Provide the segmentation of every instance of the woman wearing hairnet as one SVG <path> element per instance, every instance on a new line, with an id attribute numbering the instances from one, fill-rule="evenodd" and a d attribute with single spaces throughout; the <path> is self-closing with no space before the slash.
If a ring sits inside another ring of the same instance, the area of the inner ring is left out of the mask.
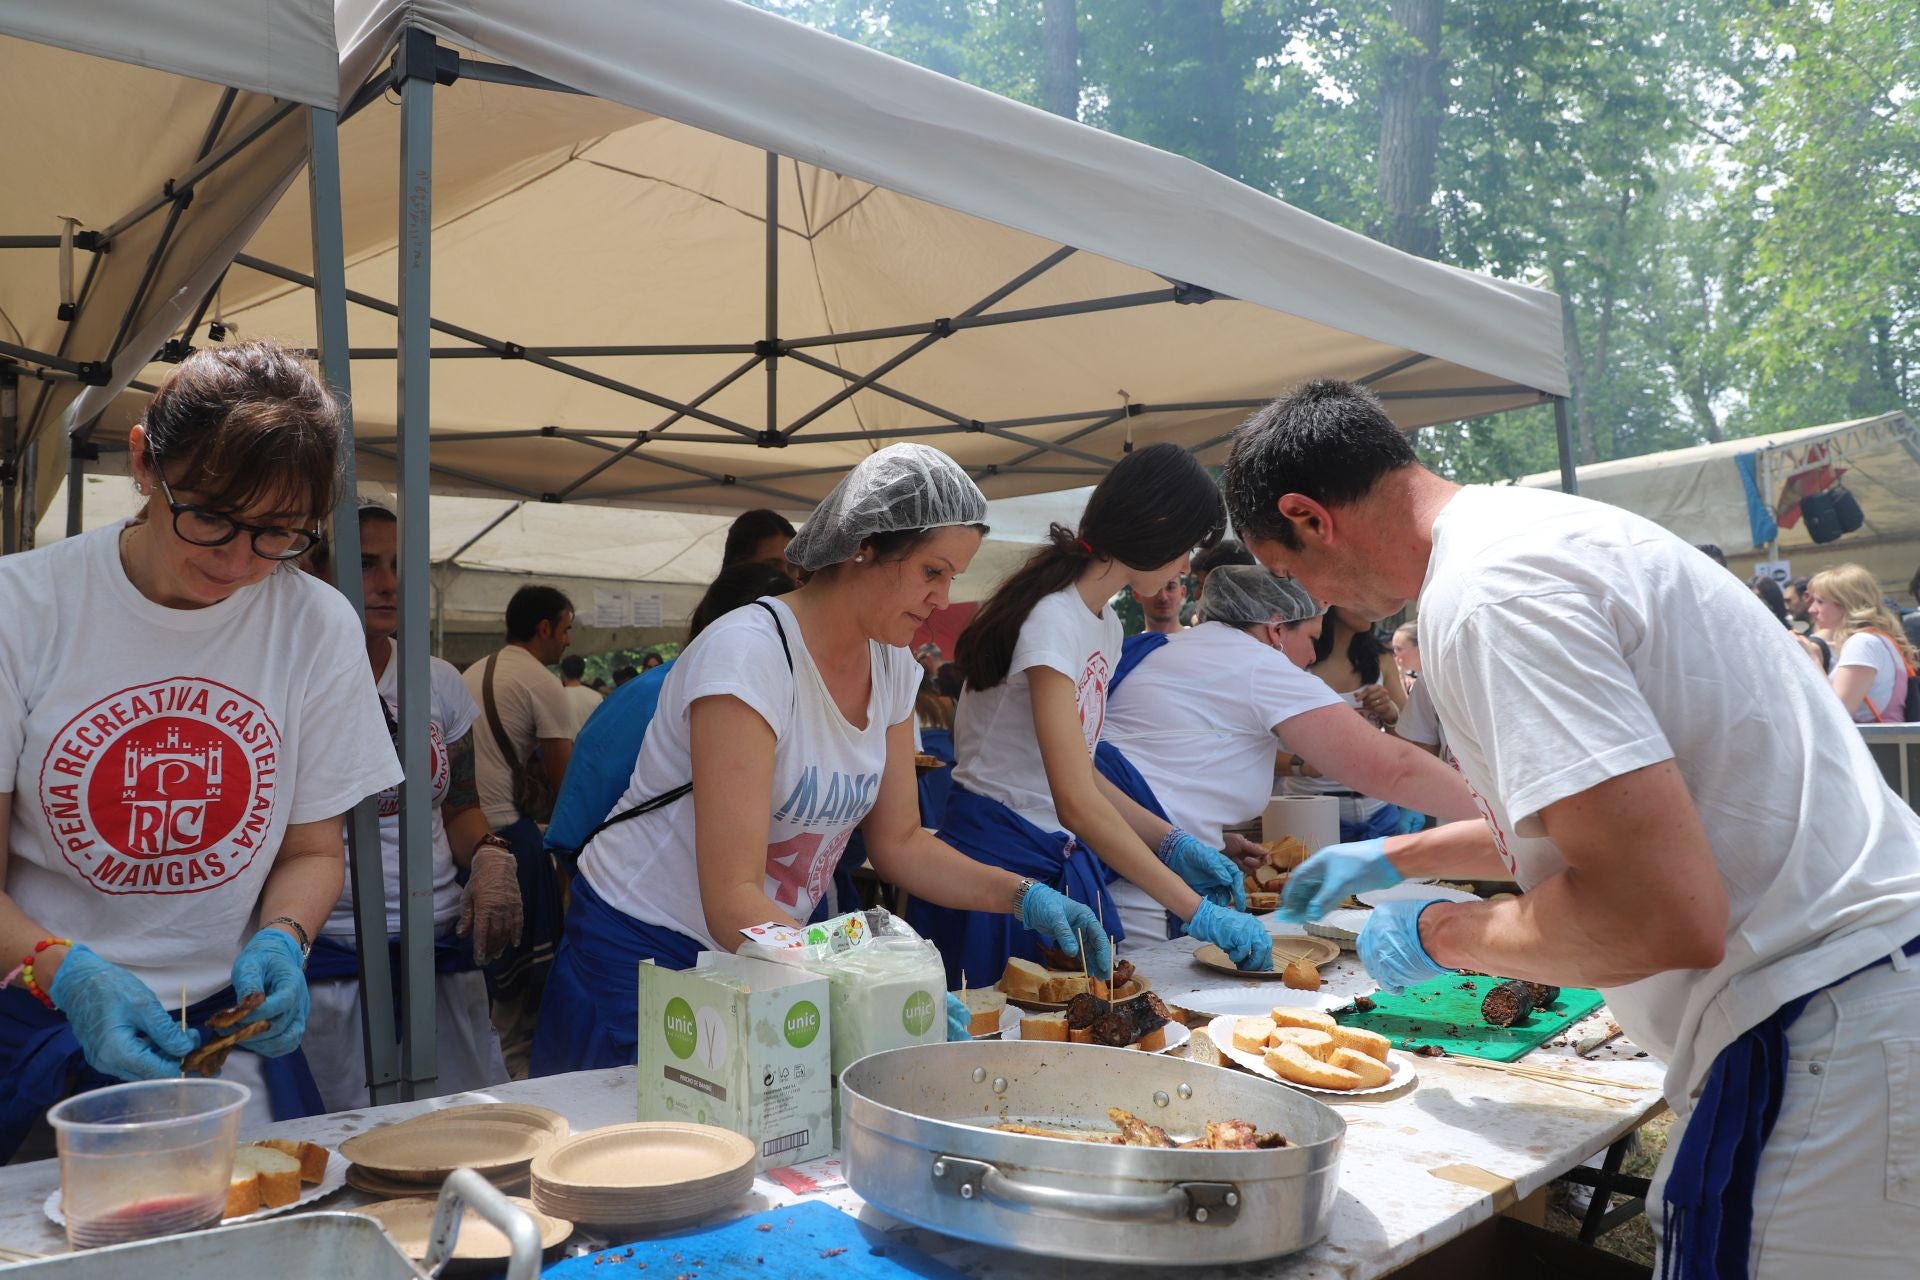
<path id="1" fill-rule="evenodd" d="M 1382 734 L 1322 681 L 1301 668 L 1311 661 L 1321 610 L 1301 587 L 1259 566 L 1219 566 L 1209 574 L 1200 603 L 1205 622 L 1159 644 L 1113 683 L 1105 735 L 1137 769 L 1174 824 L 1207 845 L 1219 847 L 1224 827 L 1249 821 L 1263 812 L 1273 789 L 1276 749 L 1281 742 L 1320 772 L 1357 790 L 1449 819 L 1475 816 L 1471 795 L 1457 772 L 1410 744 Z M 1140 888 L 1121 880 L 1110 891 L 1131 937 L 1164 937 L 1161 906 Z"/>
<path id="2" fill-rule="evenodd" d="M 534 1075 L 634 1063 L 636 1055 L 637 961 L 688 969 L 702 949 L 735 950 L 748 926 L 807 921 L 856 826 L 878 873 L 913 896 L 970 912 L 1012 914 L 1071 953 L 1084 929 L 1092 963 L 1106 965 L 1105 940 L 1087 906 L 965 857 L 921 828 L 914 765 L 914 702 L 924 673 L 906 646 L 971 561 L 985 536 L 986 501 L 958 464 L 932 448 L 901 443 L 872 454 L 843 479 L 787 546 L 788 559 L 813 575 L 800 590 L 739 608 L 708 626 L 672 666 L 624 796 L 582 847 L 566 930 L 547 987 L 532 1057 Z"/>

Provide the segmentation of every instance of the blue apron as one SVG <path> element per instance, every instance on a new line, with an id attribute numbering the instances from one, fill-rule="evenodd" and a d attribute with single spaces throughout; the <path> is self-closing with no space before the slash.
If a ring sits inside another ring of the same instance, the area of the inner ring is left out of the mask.
<path id="1" fill-rule="evenodd" d="M 1121 655 L 1109 684 L 1107 694 L 1110 700 L 1141 661 L 1167 643 L 1170 637 L 1162 633 L 1152 632 L 1141 632 L 1123 639 Z"/>
<path id="2" fill-rule="evenodd" d="M 531 1052 L 530 1075 L 542 1076 L 582 1070 L 634 1065 L 637 1059 L 638 1017 L 638 964 L 646 958 L 674 971 L 692 968 L 704 945 L 691 937 L 663 927 L 642 923 L 607 904 L 593 889 L 586 874 L 575 876 L 566 926 L 547 980 Z"/>
<path id="3" fill-rule="evenodd" d="M 46 1006 L 22 988 L 0 988 L 0 1078 L 7 1086 L 0 1098 L 0 1162 L 12 1156 L 46 1108 L 74 1094 L 122 1082 L 89 1067 L 77 1037 L 64 1014 Z M 320 1094 L 303 1053 L 297 1049 L 281 1057 L 260 1059 L 274 1120 L 296 1119 L 325 1113 Z M 186 1009 L 188 1026 L 202 1031 L 208 1018 L 236 1003 L 230 986 Z"/>
<path id="4" fill-rule="evenodd" d="M 1107 742 L 1101 742 L 1096 749 L 1094 760 L 1097 770 L 1130 799 L 1164 821 L 1171 821 L 1144 778 L 1117 747 Z M 1186 926 L 1172 911 L 1166 911 L 1166 938 L 1171 939 L 1186 936 Z M 1158 633 L 1143 633 L 1128 640 L 1151 636 L 1163 645 L 1168 638 Z M 1146 646 L 1139 656 L 1158 648 L 1158 644 Z M 1123 655 L 1121 670 L 1130 670 Z M 1109 871 L 1109 882 L 1118 877 L 1118 873 Z M 1120 678 L 1117 674 L 1113 684 L 1117 685 Z"/>
<path id="5" fill-rule="evenodd" d="M 954 784 L 939 838 L 977 861 L 1005 869 L 1055 889 L 1093 909 L 1116 939 L 1125 935 L 1107 887 L 1109 872 L 1099 858 L 1064 832 L 1045 832 L 1004 805 Z M 1039 936 L 1024 928 L 1013 915 L 940 907 L 914 898 L 907 914 L 913 927 L 937 946 L 946 964 L 949 989 L 958 989 L 963 970 L 968 985 L 982 988 L 998 981 L 1010 956 L 1037 960 Z"/>
<path id="6" fill-rule="evenodd" d="M 951 730 L 935 728 L 921 730 L 921 750 L 944 761 L 942 766 L 918 777 L 918 785 L 922 825 L 936 831 L 941 827 L 953 787 L 952 774 L 956 757 Z"/>

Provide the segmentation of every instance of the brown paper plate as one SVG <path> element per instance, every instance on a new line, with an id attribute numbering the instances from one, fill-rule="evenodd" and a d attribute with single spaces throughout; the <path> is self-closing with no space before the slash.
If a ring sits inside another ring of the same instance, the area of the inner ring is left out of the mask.
<path id="1" fill-rule="evenodd" d="M 376 1220 L 396 1246 L 417 1262 L 425 1259 L 436 1209 L 435 1198 L 409 1197 L 356 1208 L 349 1211 Z M 452 1259 L 476 1262 L 506 1262 L 512 1249 L 506 1235 L 474 1212 L 463 1214 Z M 574 1228 L 572 1222 L 543 1213 L 527 1198 L 511 1197 L 512 1203 L 530 1216 L 540 1236 L 542 1250 L 550 1249 L 564 1241 Z"/>
<path id="2" fill-rule="evenodd" d="M 556 1145 L 537 1156 L 532 1167 L 532 1199 L 543 1211 L 575 1221 L 603 1225 L 638 1226 L 672 1223 L 697 1218 L 737 1200 L 751 1188 L 755 1145 L 743 1136 L 711 1126 L 674 1122 L 639 1122 L 593 1130 Z"/>
<path id="3" fill-rule="evenodd" d="M 346 1170 L 344 1178 L 347 1185 L 366 1193 L 384 1198 L 407 1198 L 436 1193 L 445 1180 L 445 1175 L 427 1179 L 408 1179 L 396 1178 L 352 1164 Z M 485 1176 L 496 1188 L 509 1195 L 521 1195 L 530 1192 L 530 1174 L 524 1168 Z"/>
<path id="4" fill-rule="evenodd" d="M 1324 965 L 1338 958 L 1342 949 L 1327 939 L 1287 936 L 1273 938 L 1273 968 L 1265 970 L 1242 970 L 1215 944 L 1204 944 L 1194 952 L 1193 959 L 1205 967 L 1246 978 L 1277 977 L 1291 961 L 1301 958 L 1315 965 Z"/>
<path id="5" fill-rule="evenodd" d="M 416 1181 L 441 1178 L 456 1168 L 473 1168 L 485 1174 L 517 1170 L 560 1139 L 546 1127 L 530 1127 L 524 1119 L 475 1117 L 428 1123 L 406 1121 L 369 1131 L 341 1143 L 340 1152 L 358 1166 L 399 1179 Z"/>
<path id="6" fill-rule="evenodd" d="M 517 1124 L 535 1130 L 543 1130 L 563 1139 L 570 1135 L 570 1124 L 563 1115 L 548 1108 L 525 1103 L 484 1103 L 448 1107 L 422 1114 L 401 1123 L 411 1126 L 434 1125 L 479 1119 L 491 1123 Z"/>

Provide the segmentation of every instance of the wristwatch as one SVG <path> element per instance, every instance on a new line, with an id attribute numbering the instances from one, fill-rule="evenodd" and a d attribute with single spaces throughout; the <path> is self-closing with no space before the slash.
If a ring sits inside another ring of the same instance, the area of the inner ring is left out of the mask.
<path id="1" fill-rule="evenodd" d="M 279 916 L 262 923 L 261 929 L 284 925 L 291 931 L 299 947 L 303 968 L 308 960 L 312 949 L 312 940 L 305 927 L 291 917 Z"/>
<path id="2" fill-rule="evenodd" d="M 1030 878 L 1022 878 L 1016 887 L 1012 896 L 1012 913 L 1016 918 L 1020 917 L 1028 893 L 1036 886 L 1036 882 Z"/>

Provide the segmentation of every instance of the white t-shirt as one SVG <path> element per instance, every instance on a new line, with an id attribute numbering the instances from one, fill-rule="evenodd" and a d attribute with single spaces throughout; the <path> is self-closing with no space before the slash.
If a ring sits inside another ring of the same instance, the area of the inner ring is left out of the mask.
<path id="1" fill-rule="evenodd" d="M 494 694 L 501 727 L 522 763 L 527 761 L 538 739 L 573 739 L 575 716 L 560 680 L 524 648 L 510 643 L 499 650 L 494 676 Z M 496 830 L 514 823 L 521 816 L 513 804 L 512 774 L 486 718 L 483 689 L 487 658 L 471 664 L 462 677 L 473 702 L 482 711 L 475 723 L 476 786 L 488 823 Z"/>
<path id="2" fill-rule="evenodd" d="M 1439 748 L 1444 759 L 1446 752 L 1446 741 L 1444 731 L 1433 708 L 1431 697 L 1423 679 L 1410 682 L 1408 701 L 1401 711 L 1394 728 L 1396 734 L 1404 740 L 1420 745 Z"/>
<path id="3" fill-rule="evenodd" d="M 1834 665 L 1834 673 L 1847 666 L 1871 668 L 1874 674 L 1862 704 L 1853 714 L 1853 719 L 1860 723 L 1876 723 L 1873 707 L 1877 709 L 1890 721 L 1902 720 L 1902 708 L 1888 706 L 1897 683 L 1896 650 L 1892 643 L 1881 635 L 1867 632 L 1856 632 L 1844 641 Z"/>
<path id="4" fill-rule="evenodd" d="M 1294 665 L 1285 655 L 1229 625 L 1209 621 L 1171 638 L 1136 666 L 1108 705 L 1105 736 L 1143 775 L 1172 822 L 1204 843 L 1220 848 L 1223 828 L 1244 823 L 1262 815 L 1272 793 L 1277 726 L 1299 714 L 1345 702 L 1320 679 Z"/>
<path id="5" fill-rule="evenodd" d="M 908 649 L 869 642 L 872 684 L 864 728 L 852 725 L 836 705 L 808 652 L 796 619 L 785 604 L 771 597 L 795 664 L 791 674 L 772 620 L 757 603 L 734 610 L 711 625 L 684 651 L 662 684 L 657 711 L 616 812 L 639 805 L 691 781 L 690 708 L 700 698 L 725 694 L 740 699 L 774 730 L 776 742 L 764 885 L 766 896 L 796 919 L 805 921 L 822 895 L 850 836 L 873 806 L 886 762 L 887 729 L 912 718 L 922 670 Z M 698 881 L 692 795 L 609 828 L 589 842 L 581 856 L 581 870 L 608 905 L 644 922 L 661 925 L 718 948 L 706 925 Z"/>
<path id="6" fill-rule="evenodd" d="M 436 928 L 444 928 L 458 917 L 463 897 L 441 811 L 451 782 L 448 746 L 468 735 L 480 715 L 457 669 L 440 658 L 430 658 L 430 704 L 429 743 L 432 780 L 433 911 Z M 397 784 L 380 793 L 378 800 L 388 934 L 399 932 L 401 914 L 399 829 L 399 789 Z M 351 882 L 344 886 L 323 931 L 326 935 L 350 940 L 356 936 Z M 398 660 L 391 652 L 377 683 L 377 692 L 395 719 L 399 715 Z"/>
<path id="7" fill-rule="evenodd" d="M 364 797 L 397 782 L 401 773 L 368 676 L 362 630 L 344 596 L 290 566 L 208 608 L 173 610 L 150 601 L 129 582 L 120 561 L 118 523 L 37 551 L 0 558 L 0 789 L 13 794 L 7 893 L 51 935 L 72 937 L 141 978 L 170 1009 L 186 985 L 188 1002 L 204 999 L 229 983 L 231 962 L 253 929 L 257 903 L 287 826 L 336 818 Z"/>
<path id="8" fill-rule="evenodd" d="M 594 690 L 584 685 L 563 685 L 563 693 L 573 714 L 573 737 L 577 737 L 586 722 L 602 703 L 601 695 Z"/>
<path id="9" fill-rule="evenodd" d="M 1726 885 L 1730 909 L 1723 962 L 1710 971 L 1671 971 L 1604 993 L 1628 1035 L 1668 1062 L 1667 1096 L 1684 1104 L 1723 1047 L 1790 999 L 1838 980 L 1920 935 L 1920 818 L 1887 788 L 1861 737 L 1815 667 L 1743 583 L 1667 531 L 1624 510 L 1550 491 L 1475 488 L 1457 493 L 1435 521 L 1433 553 L 1419 602 L 1424 678 L 1453 754 L 1518 881 L 1531 888 L 1565 867 L 1540 820 L 1541 810 L 1613 777 L 1673 759 L 1690 790 Z"/>
<path id="10" fill-rule="evenodd" d="M 987 691 L 964 690 L 956 710 L 954 735 L 957 760 L 953 780 L 971 792 L 1003 803 L 1044 832 L 1061 831 L 1034 727 L 1028 670 L 1037 666 L 1059 671 L 1076 683 L 1079 718 L 1090 757 L 1100 740 L 1105 722 L 1107 688 L 1121 651 L 1124 630 L 1110 603 L 1096 617 L 1072 585 L 1037 602 L 1019 632 L 1007 679 Z"/>

